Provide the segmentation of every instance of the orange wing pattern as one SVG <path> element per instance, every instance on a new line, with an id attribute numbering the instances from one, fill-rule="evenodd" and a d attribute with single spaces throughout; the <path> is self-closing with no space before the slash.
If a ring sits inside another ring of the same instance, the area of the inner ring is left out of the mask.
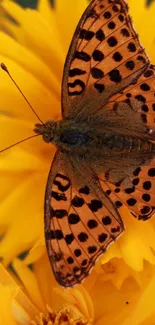
<path id="1" fill-rule="evenodd" d="M 103 191 L 107 193 L 110 199 L 115 205 L 119 209 L 123 204 L 128 207 L 134 217 L 140 220 L 146 220 L 153 216 L 155 212 L 155 160 L 153 157 L 152 160 L 147 160 L 146 164 L 135 167 L 130 167 L 130 170 L 124 167 L 124 177 L 120 180 L 118 182 L 112 183 L 109 175 L 109 179 L 106 179 L 104 174 L 99 175 L 99 179 L 102 180 L 101 185 Z M 116 175 L 119 175 L 120 171 L 116 169 L 115 172 Z"/>
<path id="2" fill-rule="evenodd" d="M 155 126 L 155 72 L 155 67 L 151 65 L 150 65 L 148 69 L 143 73 L 135 83 L 128 86 L 123 92 L 124 93 L 119 93 L 114 96 L 110 99 L 110 103 L 112 107 L 116 102 L 120 103 L 121 102 L 126 103 L 134 108 L 135 112 L 137 111 L 140 115 L 141 116 L 141 120 L 145 126 L 147 126 L 150 130 L 149 135 L 149 139 L 155 140 L 155 130 L 153 133 L 153 129 Z"/>
<path id="3" fill-rule="evenodd" d="M 139 42 L 138 37 L 132 26 L 131 20 L 128 14 L 128 6 L 124 0 L 93 0 L 88 7 L 83 15 L 75 32 L 65 64 L 62 88 L 62 103 L 63 117 L 72 116 L 76 116 L 83 113 L 83 108 L 90 105 L 90 115 L 92 106 L 104 105 L 108 102 L 109 98 L 123 89 L 137 79 L 148 66 L 149 62 L 147 55 Z"/>
<path id="4" fill-rule="evenodd" d="M 70 175 L 72 175 L 72 168 L 67 157 L 59 151 L 56 154 L 49 176 L 47 184 L 45 203 L 45 235 L 48 253 L 55 277 L 60 284 L 65 287 L 69 287 L 81 282 L 89 273 L 99 256 L 104 253 L 109 244 L 115 240 L 120 235 L 124 228 L 120 216 L 111 200 L 104 194 L 99 184 L 92 183 L 92 175 L 87 173 L 87 179 L 94 185 L 83 184 L 74 186 L 75 182 Z M 76 178 L 78 176 L 76 169 Z"/>

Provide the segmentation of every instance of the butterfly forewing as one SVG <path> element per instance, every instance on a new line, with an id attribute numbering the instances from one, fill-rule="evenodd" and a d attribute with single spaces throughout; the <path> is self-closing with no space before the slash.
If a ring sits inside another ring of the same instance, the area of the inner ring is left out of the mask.
<path id="1" fill-rule="evenodd" d="M 88 185 L 83 182 L 80 186 L 76 180 L 72 178 L 73 172 L 68 157 L 60 152 L 57 152 L 48 178 L 45 202 L 45 233 L 48 255 L 57 281 L 64 287 L 69 287 L 79 283 L 88 275 L 95 262 L 100 255 L 104 253 L 109 244 L 115 240 L 119 236 L 123 230 L 123 225 L 120 216 L 111 200 L 105 195 L 99 183 L 92 182 L 92 175 L 87 173 Z M 76 176 L 78 180 L 77 169 L 76 171 Z M 83 181 L 85 177 L 83 173 Z"/>
<path id="2" fill-rule="evenodd" d="M 126 2 L 122 0 L 103 0 L 101 1 L 92 1 L 86 10 L 80 21 L 73 38 L 69 52 L 65 64 L 62 88 L 62 102 L 63 116 L 66 117 L 70 115 L 74 116 L 78 114 L 84 114 L 82 108 L 85 107 L 85 112 L 87 111 L 86 106 L 89 106 L 89 114 L 93 114 L 93 105 L 97 106 L 104 105 L 112 95 L 117 93 L 137 79 L 142 72 L 147 68 L 149 61 L 145 52 L 139 42 L 138 37 L 132 26 L 131 20 L 128 14 L 128 8 Z"/>

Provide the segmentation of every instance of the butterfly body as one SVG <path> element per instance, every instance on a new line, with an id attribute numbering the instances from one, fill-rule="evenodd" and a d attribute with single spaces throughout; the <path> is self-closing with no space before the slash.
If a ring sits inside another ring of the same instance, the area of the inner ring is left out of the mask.
<path id="1" fill-rule="evenodd" d="M 126 154 L 131 155 L 134 153 L 138 156 L 145 153 L 151 153 L 155 152 L 155 147 L 153 143 L 147 139 L 148 137 L 148 133 L 147 131 L 145 140 L 143 131 L 143 140 L 136 130 L 134 135 L 131 128 L 131 135 L 130 132 L 130 124 L 127 129 L 123 124 L 123 119 L 118 127 L 115 122 L 110 122 L 103 117 L 99 119 L 99 117 L 90 117 L 84 121 L 77 121 L 72 119 L 64 120 L 66 119 L 57 122 L 51 121 L 47 121 L 43 126 L 40 124 L 36 124 L 35 132 L 42 135 L 45 142 L 52 143 L 56 145 L 59 149 L 69 153 L 75 156 L 83 157 L 81 159 L 86 159 L 93 160 L 106 157 L 105 158 L 109 157 L 116 162 L 116 157 L 119 156 L 120 158 Z M 92 156 L 92 152 L 94 153 Z M 133 120 L 134 122 L 134 115 Z"/>
<path id="2" fill-rule="evenodd" d="M 82 282 L 89 273 L 96 261 L 106 250 L 113 241 L 121 235 L 124 230 L 123 222 L 119 210 L 123 205 L 128 207 L 134 217 L 141 220 L 146 220 L 153 216 L 155 209 L 155 104 L 154 96 L 155 92 L 155 68 L 151 65 L 148 57 L 140 43 L 128 12 L 128 7 L 125 0 L 92 0 L 83 15 L 76 29 L 65 63 L 62 87 L 62 121 L 47 121 L 44 125 L 36 124 L 34 132 L 42 135 L 44 141 L 56 145 L 57 151 L 49 173 L 45 196 L 45 235 L 47 250 L 55 277 L 60 284 L 65 287 L 70 287 Z"/>

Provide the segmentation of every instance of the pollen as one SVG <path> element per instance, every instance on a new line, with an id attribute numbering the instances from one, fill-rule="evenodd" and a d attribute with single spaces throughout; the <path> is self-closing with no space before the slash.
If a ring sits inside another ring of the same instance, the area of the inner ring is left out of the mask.
<path id="1" fill-rule="evenodd" d="M 86 318 L 82 315 L 78 313 L 78 315 L 77 316 L 76 309 L 76 308 L 72 306 L 69 306 L 65 308 L 58 311 L 57 313 L 52 311 L 52 310 L 48 305 L 47 308 L 47 312 L 46 314 L 40 313 L 37 317 L 36 315 L 36 320 L 31 321 L 31 325 L 58 325 L 56 324 L 63 325 L 91 325 Z"/>

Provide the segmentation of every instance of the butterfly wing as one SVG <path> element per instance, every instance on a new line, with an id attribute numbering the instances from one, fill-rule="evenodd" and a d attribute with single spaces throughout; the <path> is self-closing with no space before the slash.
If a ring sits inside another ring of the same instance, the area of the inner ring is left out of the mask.
<path id="1" fill-rule="evenodd" d="M 122 232 L 124 228 L 119 213 L 110 199 L 103 193 L 99 181 L 95 179 L 88 168 L 83 175 L 81 170 L 75 169 L 67 156 L 61 152 L 57 151 L 56 155 L 51 168 L 48 179 L 45 197 L 45 235 L 48 254 L 54 274 L 59 284 L 65 287 L 70 287 L 82 282 L 81 281 L 87 276 L 99 257 L 106 249 Z"/>
<path id="2" fill-rule="evenodd" d="M 144 140 L 149 140 L 152 142 L 148 143 L 135 141 L 135 148 L 132 142 L 133 149 L 140 153 L 135 157 L 131 156 L 127 169 L 123 164 L 124 175 L 120 175 L 120 170 L 116 169 L 110 172 L 108 181 L 105 182 L 110 192 L 110 198 L 117 201 L 120 206 L 123 204 L 127 206 L 135 217 L 139 219 L 146 220 L 152 216 L 155 212 L 155 144 L 151 141 L 155 141 L 155 96 L 154 98 L 155 90 L 155 70 L 154 66 L 150 66 L 137 81 L 134 85 L 130 85 L 121 93 L 119 93 L 112 97 L 108 106 L 112 116 L 114 109 L 117 117 L 115 115 L 115 128 L 117 128 L 117 122 L 119 130 L 124 134 L 134 134 L 138 138 Z M 112 173 L 116 176 L 115 183 L 113 180 Z M 151 150 L 145 151 L 146 146 L 149 146 Z M 105 180 L 105 174 L 100 177 Z"/>
<path id="3" fill-rule="evenodd" d="M 135 115 L 137 112 L 139 116 L 138 120 L 139 119 L 140 119 L 142 124 L 147 128 L 148 132 L 148 136 L 149 140 L 155 140 L 155 129 L 154 131 L 155 125 L 155 95 L 154 97 L 155 91 L 155 66 L 151 65 L 148 68 L 140 77 L 135 83 L 130 85 L 126 88 L 125 88 L 123 92 L 117 94 L 110 99 L 110 103 L 108 104 L 109 108 L 114 106 L 115 103 L 127 103 L 130 107 Z M 143 138 L 144 136 L 144 131 L 143 133 Z"/>
<path id="4" fill-rule="evenodd" d="M 137 79 L 148 66 L 149 62 L 148 58 L 144 50 L 140 44 L 136 33 L 133 28 L 127 5 L 124 0 L 93 0 L 87 8 L 80 21 L 75 32 L 67 57 L 64 70 L 62 89 L 62 109 L 63 117 L 74 116 L 78 114 L 83 114 L 84 107 L 87 115 L 89 110 L 89 114 L 93 113 L 92 110 L 95 104 L 96 108 L 102 104 L 102 106 L 106 104 L 111 96 L 119 92 Z"/>
<path id="5" fill-rule="evenodd" d="M 134 217 L 140 220 L 146 220 L 150 218 L 154 215 L 155 211 L 155 158 L 149 158 L 149 154 L 147 159 L 139 159 L 139 164 L 136 165 L 136 158 L 135 160 L 135 164 L 133 164 L 133 158 L 130 166 L 123 166 L 123 172 L 120 173 L 120 169 L 116 168 L 109 170 L 108 178 L 104 176 L 106 175 L 102 173 L 99 175 L 99 179 L 102 180 L 102 187 L 103 191 L 107 193 L 110 199 L 115 205 L 118 209 L 124 205 L 129 209 Z"/>

